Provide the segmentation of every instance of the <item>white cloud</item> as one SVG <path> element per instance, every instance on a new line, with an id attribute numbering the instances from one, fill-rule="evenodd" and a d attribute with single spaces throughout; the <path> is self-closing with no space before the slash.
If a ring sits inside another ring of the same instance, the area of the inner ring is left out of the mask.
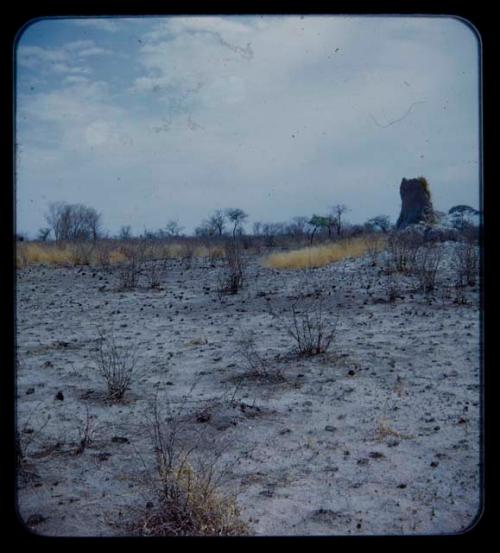
<path id="1" fill-rule="evenodd" d="M 68 71 L 92 65 L 93 50 L 100 48 L 91 40 L 74 41 L 61 50 L 28 45 L 19 51 L 24 63 L 35 58 L 66 67 L 67 77 L 51 91 L 20 97 L 20 114 L 30 119 L 30 131 L 22 134 L 25 149 L 22 172 L 23 196 L 42 186 L 52 200 L 64 199 L 57 181 L 63 178 L 65 194 L 95 206 L 119 226 L 136 208 L 137 226 L 157 227 L 176 217 L 191 230 L 212 208 L 238 205 L 249 211 L 253 219 L 278 220 L 324 210 L 336 202 L 352 206 L 351 218 L 360 221 L 383 212 L 395 218 L 399 207 L 398 185 L 403 176 L 428 175 L 439 208 L 444 209 L 457 202 L 477 205 L 478 183 L 475 172 L 478 149 L 475 92 L 477 73 L 473 38 L 455 24 L 438 21 L 314 17 L 229 19 L 212 18 L 171 18 L 140 34 L 143 47 L 128 53 L 127 65 L 109 66 L 109 75 L 134 67 L 119 88 Z M 48 136 L 54 149 L 46 150 Z M 464 167 L 463 158 L 473 162 Z"/>
<path id="2" fill-rule="evenodd" d="M 80 19 L 74 19 L 70 20 L 78 26 L 83 27 L 87 27 L 102 31 L 106 31 L 112 33 L 120 31 L 120 26 L 121 18 L 82 18 Z"/>
<path id="3" fill-rule="evenodd" d="M 57 48 L 51 48 L 35 46 L 19 45 L 17 52 L 17 59 L 20 66 L 33 70 L 60 73 L 90 73 L 90 68 L 86 65 L 82 65 L 84 59 L 93 56 L 102 55 L 112 53 L 108 50 L 96 46 L 93 40 L 79 40 L 67 43 Z"/>

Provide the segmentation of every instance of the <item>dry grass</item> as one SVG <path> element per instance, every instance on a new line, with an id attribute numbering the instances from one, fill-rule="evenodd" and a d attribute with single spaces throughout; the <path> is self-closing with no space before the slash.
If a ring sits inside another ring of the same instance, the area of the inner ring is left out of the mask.
<path id="1" fill-rule="evenodd" d="M 346 258 L 353 258 L 360 257 L 368 253 L 373 244 L 367 237 L 339 241 L 325 245 L 313 247 L 309 247 L 282 253 L 274 254 L 269 256 L 263 260 L 263 265 L 268 268 L 279 269 L 303 269 L 316 268 L 340 261 Z M 383 248 L 383 243 L 380 239 L 377 246 Z"/>
<path id="2" fill-rule="evenodd" d="M 205 475 L 197 473 L 190 464 L 185 461 L 178 466 L 162 473 L 162 488 L 158 505 L 145 513 L 142 519 L 135 524 L 135 532 L 141 535 L 150 536 L 241 536 L 249 534 L 249 528 L 240 518 L 240 513 L 235 500 L 218 492 L 216 488 Z"/>
<path id="3" fill-rule="evenodd" d="M 147 431 L 150 435 L 156 464 L 156 474 L 152 482 L 156 497 L 143 512 L 132 520 L 129 529 L 135 534 L 146 536 L 234 536 L 248 535 L 250 531 L 246 523 L 241 519 L 235 496 L 223 490 L 222 482 L 227 475 L 228 465 L 220 466 L 221 456 L 224 450 L 219 448 L 217 440 L 210 439 L 206 442 L 206 436 L 193 432 L 189 420 L 181 410 L 177 411 L 156 396 L 147 415 Z"/>
<path id="4" fill-rule="evenodd" d="M 22 242 L 17 244 L 16 259 L 16 267 L 20 269 L 35 265 L 56 266 L 74 266 L 79 264 L 82 258 L 79 251 L 79 245 L 74 243 L 67 243 L 60 245 L 53 243 Z M 187 251 L 191 250 L 194 257 L 214 259 L 223 257 L 224 253 L 222 246 L 215 246 L 209 247 L 184 243 L 174 243 L 170 244 L 152 244 L 147 246 L 145 259 L 165 259 L 170 258 L 181 259 L 186 257 Z M 105 253 L 106 261 L 111 265 L 123 264 L 127 260 L 123 250 L 123 242 L 108 244 L 98 242 L 89 254 L 88 259 L 90 266 L 102 265 L 103 253 Z"/>

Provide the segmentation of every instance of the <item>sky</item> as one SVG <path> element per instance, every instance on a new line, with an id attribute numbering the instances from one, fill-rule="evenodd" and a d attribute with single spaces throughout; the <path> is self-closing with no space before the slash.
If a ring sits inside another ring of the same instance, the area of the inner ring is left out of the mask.
<path id="1" fill-rule="evenodd" d="M 46 224 L 45 215 L 51 202 L 83 203 L 100 211 L 104 228 L 112 235 L 127 224 L 137 233 L 161 228 L 176 219 L 188 234 L 216 209 L 238 207 L 248 213 L 247 231 L 254 222 L 283 222 L 296 216 L 326 215 L 334 204 L 344 204 L 350 209 L 344 216 L 354 224 L 384 213 L 395 223 L 401 206 L 399 188 L 402 178 L 425 176 L 429 182 L 435 209 L 446 211 L 458 203 L 480 208 L 479 39 L 464 21 L 448 17 L 238 16 L 176 16 L 124 18 L 58 18 L 33 21 L 19 36 L 16 51 L 16 162 L 17 230 L 32 237 Z"/>

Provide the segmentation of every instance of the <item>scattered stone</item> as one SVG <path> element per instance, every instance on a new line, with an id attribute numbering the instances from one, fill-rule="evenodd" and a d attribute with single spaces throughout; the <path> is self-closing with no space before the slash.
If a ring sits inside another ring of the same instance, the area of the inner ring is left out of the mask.
<path id="1" fill-rule="evenodd" d="M 330 425 L 326 425 L 324 429 L 325 431 L 332 432 L 332 433 L 336 431 L 337 430 L 336 427 Z"/>
<path id="2" fill-rule="evenodd" d="M 124 437 L 117 436 L 113 436 L 111 440 L 114 443 L 121 443 L 119 444 L 129 443 L 129 442 L 128 438 Z"/>
<path id="3" fill-rule="evenodd" d="M 35 388 L 33 387 L 31 387 L 26 390 L 26 395 L 30 395 L 34 393 L 35 392 Z"/>
<path id="4" fill-rule="evenodd" d="M 63 391 L 58 391 L 56 395 L 55 394 L 55 399 L 58 400 L 62 401 L 64 400 L 64 396 L 62 392 Z"/>
<path id="5" fill-rule="evenodd" d="M 369 457 L 373 459 L 380 459 L 385 457 L 386 456 L 382 453 L 377 451 L 374 451 L 369 453 Z"/>
<path id="6" fill-rule="evenodd" d="M 201 423 L 205 423 L 209 421 L 210 421 L 211 417 L 210 413 L 205 412 L 197 415 L 196 420 L 197 422 Z"/>
<path id="7" fill-rule="evenodd" d="M 107 452 L 102 452 L 97 455 L 97 459 L 100 461 L 104 461 L 108 460 L 111 456 L 111 454 Z"/>

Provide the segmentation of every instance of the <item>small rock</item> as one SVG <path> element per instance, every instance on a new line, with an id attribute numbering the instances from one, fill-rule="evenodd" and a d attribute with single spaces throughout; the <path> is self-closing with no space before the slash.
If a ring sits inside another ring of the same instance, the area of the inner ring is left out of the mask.
<path id="1" fill-rule="evenodd" d="M 102 452 L 97 455 L 97 459 L 100 461 L 104 461 L 108 460 L 111 456 L 111 454 L 107 452 Z"/>
<path id="2" fill-rule="evenodd" d="M 326 431 L 331 432 L 335 432 L 337 430 L 336 427 L 330 425 L 326 425 L 324 429 Z"/>
<path id="3" fill-rule="evenodd" d="M 373 459 L 380 459 L 385 457 L 383 453 L 376 451 L 374 451 L 369 453 L 369 457 Z"/>
<path id="4" fill-rule="evenodd" d="M 398 485 L 397 488 L 400 489 L 404 489 L 408 486 L 406 484 L 402 483 Z"/>
<path id="5" fill-rule="evenodd" d="M 197 422 L 202 423 L 208 422 L 211 418 L 211 417 L 210 413 L 199 413 L 196 418 Z"/>
<path id="6" fill-rule="evenodd" d="M 113 436 L 111 440 L 114 443 L 118 443 L 122 444 L 125 443 L 129 443 L 129 442 L 128 438 L 119 436 Z"/>
<path id="7" fill-rule="evenodd" d="M 62 392 L 63 391 L 59 391 L 55 396 L 55 399 L 58 400 L 62 401 L 64 400 L 64 396 Z"/>
<path id="8" fill-rule="evenodd" d="M 35 392 L 35 388 L 31 387 L 26 390 L 26 395 L 30 395 L 34 393 Z"/>

